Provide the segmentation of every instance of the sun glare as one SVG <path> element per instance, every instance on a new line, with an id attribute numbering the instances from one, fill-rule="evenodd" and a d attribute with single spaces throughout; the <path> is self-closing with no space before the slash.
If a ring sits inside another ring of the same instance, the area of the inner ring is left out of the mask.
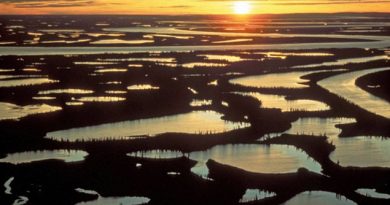
<path id="1" fill-rule="evenodd" d="M 234 13 L 237 14 L 248 14 L 250 11 L 251 7 L 249 2 L 239 1 L 238 2 L 234 2 Z"/>

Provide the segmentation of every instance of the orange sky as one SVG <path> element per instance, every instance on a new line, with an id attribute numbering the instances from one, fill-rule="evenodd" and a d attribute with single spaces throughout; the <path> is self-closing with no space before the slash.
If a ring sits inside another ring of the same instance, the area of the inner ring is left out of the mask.
<path id="1" fill-rule="evenodd" d="M 0 14 L 230 14 L 234 12 L 234 0 L 124 0 L 62 0 L 58 1 L 52 0 L 0 0 Z M 309 0 L 254 0 L 250 1 L 245 1 L 251 4 L 250 14 L 273 13 L 311 13 L 324 12 L 328 13 L 339 12 L 390 12 L 390 0 L 317 0 L 313 1 Z"/>

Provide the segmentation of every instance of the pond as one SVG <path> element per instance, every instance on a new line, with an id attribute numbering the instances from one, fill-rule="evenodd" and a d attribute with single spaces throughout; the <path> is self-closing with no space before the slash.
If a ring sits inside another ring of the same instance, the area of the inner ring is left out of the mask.
<path id="1" fill-rule="evenodd" d="M 73 142 L 78 141 L 83 141 L 113 139 L 130 139 L 139 136 L 153 136 L 164 133 L 186 133 L 195 134 L 218 133 L 229 131 L 236 129 L 248 127 L 251 125 L 247 123 L 237 123 L 220 119 L 223 115 L 214 111 L 192 111 L 192 112 L 153 118 L 125 121 L 98 125 L 51 132 L 47 133 L 46 138 L 47 138 L 59 141 L 69 141 Z"/>
<path id="2" fill-rule="evenodd" d="M 390 67 L 384 68 L 368 69 L 357 71 L 349 72 L 333 76 L 322 80 L 318 82 L 318 85 L 339 96 L 354 104 L 367 111 L 384 117 L 390 119 L 390 103 L 383 99 L 375 96 L 363 90 L 354 84 L 358 78 L 369 74 L 387 70 L 390 70 Z"/>
<path id="3" fill-rule="evenodd" d="M 378 192 L 374 189 L 370 189 L 360 188 L 362 189 L 357 189 L 356 192 L 364 196 L 370 197 L 373 198 L 386 199 L 390 199 L 390 195 L 389 194 L 381 193 Z"/>
<path id="4" fill-rule="evenodd" d="M 34 161 L 39 161 L 53 159 L 60 160 L 66 162 L 74 162 L 83 161 L 88 154 L 87 152 L 78 150 L 45 150 L 41 151 L 31 151 L 16 153 L 9 154 L 4 158 L 0 159 L 0 162 L 5 163 L 9 163 L 17 165 L 18 164 L 36 162 Z"/>
<path id="5" fill-rule="evenodd" d="M 244 203 L 256 201 L 276 196 L 276 193 L 263 190 L 257 189 L 247 189 L 245 193 L 239 201 L 239 203 Z"/>
<path id="6" fill-rule="evenodd" d="M 46 84 L 50 83 L 54 83 L 58 82 L 57 80 L 53 80 L 46 78 L 25 78 L 23 79 L 4 80 L 0 80 L 0 88 L 9 87 L 29 86 L 36 85 Z"/>
<path id="7" fill-rule="evenodd" d="M 111 197 L 104 197 L 102 196 L 97 192 L 93 190 L 88 190 L 80 188 L 77 188 L 74 190 L 80 193 L 91 195 L 96 195 L 99 197 L 95 200 L 77 203 L 76 205 L 138 205 L 147 204 L 150 200 L 149 198 L 141 196 L 137 196 Z"/>
<path id="8" fill-rule="evenodd" d="M 0 121 L 5 120 L 18 120 L 24 117 L 31 115 L 40 114 L 58 111 L 63 109 L 61 107 L 46 105 L 48 104 L 41 104 L 31 105 L 21 106 L 14 104 L 10 103 L 0 102 Z"/>
<path id="9" fill-rule="evenodd" d="M 248 76 L 236 78 L 229 81 L 232 84 L 244 86 L 248 87 L 263 88 L 305 88 L 310 86 L 304 84 L 302 83 L 307 83 L 309 81 L 301 78 L 301 77 L 308 74 L 313 73 L 312 71 L 307 72 L 299 71 L 297 72 L 274 73 L 260 75 Z"/>
<path id="10" fill-rule="evenodd" d="M 127 156 L 132 157 L 142 158 L 147 159 L 171 159 L 178 158 L 183 156 L 183 153 L 179 151 L 163 150 L 148 150 L 146 151 L 139 151 L 128 153 Z"/>
<path id="11" fill-rule="evenodd" d="M 343 166 L 352 166 L 365 167 L 369 166 L 390 167 L 390 160 L 388 157 L 390 153 L 388 147 L 390 147 L 390 140 L 385 138 L 364 136 L 344 137 L 338 137 L 342 130 L 338 128 L 335 125 L 353 123 L 357 121 L 352 118 L 299 118 L 298 120 L 292 123 L 292 127 L 283 133 L 292 134 L 316 135 L 314 136 L 324 135 L 328 137 L 328 142 L 336 146 L 336 150 L 330 154 L 330 158 L 335 162 Z M 269 137 L 275 137 L 280 135 L 282 133 L 274 133 L 269 135 Z"/>
<path id="12" fill-rule="evenodd" d="M 390 58 L 386 55 L 380 55 L 378 56 L 363 57 L 355 58 L 351 58 L 341 59 L 334 61 L 327 62 L 316 64 L 302 65 L 296 66 L 291 67 L 293 68 L 312 68 L 324 66 L 338 66 L 345 65 L 351 63 L 366 63 L 372 61 L 381 60 L 385 60 Z"/>
<path id="13" fill-rule="evenodd" d="M 307 191 L 301 193 L 284 203 L 281 205 L 357 205 L 356 203 L 348 199 L 344 196 L 336 194 L 336 193 L 321 191 Z"/>
<path id="14" fill-rule="evenodd" d="M 301 111 L 325 111 L 330 109 L 330 107 L 326 104 L 322 102 L 313 100 L 301 99 L 288 100 L 285 96 L 278 95 L 264 94 L 252 92 L 250 93 L 236 92 L 234 93 L 239 94 L 245 96 L 250 96 L 255 98 L 261 102 L 261 107 L 264 108 L 274 108 L 281 109 L 282 112 Z"/>
<path id="15" fill-rule="evenodd" d="M 205 163 L 210 159 L 212 159 L 220 163 L 246 170 L 247 171 L 261 173 L 285 173 L 296 172 L 299 168 L 304 167 L 311 171 L 319 173 L 322 171 L 320 164 L 315 161 L 302 151 L 299 150 L 292 146 L 284 145 L 276 145 L 248 144 L 230 144 L 226 145 L 219 145 L 204 151 L 191 152 L 189 155 L 190 158 L 204 164 L 197 164 L 193 172 L 198 175 L 204 177 L 205 174 L 208 174 L 208 169 Z"/>

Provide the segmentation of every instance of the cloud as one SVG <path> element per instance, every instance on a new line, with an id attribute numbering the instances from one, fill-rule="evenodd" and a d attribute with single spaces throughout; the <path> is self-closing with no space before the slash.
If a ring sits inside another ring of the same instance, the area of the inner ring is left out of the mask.
<path id="1" fill-rule="evenodd" d="M 94 0 L 59 0 L 61 1 L 53 0 L 0 0 L 0 4 L 9 4 L 13 5 L 17 8 L 33 8 L 62 7 L 78 7 L 95 5 L 99 4 Z"/>
<path id="2" fill-rule="evenodd" d="M 270 0 L 272 1 L 265 1 L 268 3 L 274 5 L 318 5 L 327 5 L 346 4 L 362 4 L 381 3 L 390 3 L 390 0 L 346 0 L 338 0 L 318 1 L 274 1 Z"/>
<path id="3" fill-rule="evenodd" d="M 171 6 L 166 6 L 154 7 L 157 8 L 164 8 L 162 9 L 171 8 L 190 8 L 193 6 L 187 5 L 175 5 Z"/>
<path id="4" fill-rule="evenodd" d="M 346 4 L 361 4 L 382 3 L 390 3 L 390 0 L 313 0 L 263 0 L 246 0 L 254 4 L 261 4 L 282 5 L 327 5 Z M 216 2 L 234 2 L 234 0 L 201 0 L 199 1 Z"/>

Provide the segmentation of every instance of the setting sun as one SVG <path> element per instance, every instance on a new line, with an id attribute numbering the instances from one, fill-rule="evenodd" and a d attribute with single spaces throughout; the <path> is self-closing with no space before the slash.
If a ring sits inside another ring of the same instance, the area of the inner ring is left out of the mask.
<path id="1" fill-rule="evenodd" d="M 250 11 L 251 7 L 249 2 L 245 2 L 239 1 L 240 2 L 235 2 L 234 5 L 234 13 L 239 14 L 248 14 Z"/>

